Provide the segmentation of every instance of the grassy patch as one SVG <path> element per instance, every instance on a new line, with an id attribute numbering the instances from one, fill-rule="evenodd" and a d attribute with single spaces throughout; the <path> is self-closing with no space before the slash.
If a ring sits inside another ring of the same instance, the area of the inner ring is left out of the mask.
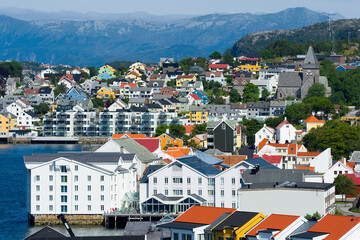
<path id="1" fill-rule="evenodd" d="M 360 210 L 356 208 L 352 208 L 354 207 L 351 208 L 348 210 L 354 213 L 360 213 Z"/>

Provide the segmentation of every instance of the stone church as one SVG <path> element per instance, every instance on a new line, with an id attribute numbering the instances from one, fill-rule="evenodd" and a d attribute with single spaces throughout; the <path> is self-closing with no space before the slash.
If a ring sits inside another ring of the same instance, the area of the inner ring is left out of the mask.
<path id="1" fill-rule="evenodd" d="M 304 99 L 307 94 L 309 88 L 315 83 L 320 83 L 324 85 L 326 90 L 326 97 L 331 96 L 331 89 L 328 85 L 327 77 L 323 76 L 320 76 L 320 67 L 312 46 L 310 46 L 306 55 L 303 66 L 303 72 L 286 72 L 280 73 L 278 85 L 277 96 L 278 99 L 285 99 L 291 96 L 300 99 Z"/>

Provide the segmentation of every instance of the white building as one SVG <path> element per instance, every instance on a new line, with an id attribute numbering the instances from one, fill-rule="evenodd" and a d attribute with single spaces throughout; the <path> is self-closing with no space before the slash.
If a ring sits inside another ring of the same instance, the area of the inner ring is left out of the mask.
<path id="1" fill-rule="evenodd" d="M 34 112 L 30 111 L 25 111 L 21 113 L 17 116 L 17 124 L 18 128 L 23 129 L 34 129 L 35 127 L 35 123 L 37 123 L 41 120 L 39 118 Z"/>
<path id="2" fill-rule="evenodd" d="M 223 85 L 226 84 L 226 77 L 225 79 L 224 75 L 222 71 L 218 72 L 206 72 L 206 78 L 205 76 L 206 81 L 210 82 L 211 81 L 219 82 L 219 83 Z"/>
<path id="3" fill-rule="evenodd" d="M 22 99 L 17 99 L 16 101 L 12 103 L 7 106 L 6 107 L 6 111 L 11 113 L 16 116 L 18 116 L 25 111 L 33 111 L 34 109 L 28 102 Z"/>
<path id="4" fill-rule="evenodd" d="M 36 154 L 29 156 L 24 156 L 24 162 L 27 169 L 27 208 L 29 213 L 33 215 L 42 214 L 100 214 L 113 208 L 123 208 L 130 204 L 136 204 L 124 202 L 123 198 L 126 193 L 135 193 L 137 188 L 136 179 L 136 169 L 132 166 L 136 161 L 135 154 L 107 153 L 80 152 L 78 153 Z"/>
<path id="5" fill-rule="evenodd" d="M 335 209 L 335 187 L 333 184 L 321 183 L 299 182 L 292 182 L 274 183 L 268 182 L 270 183 L 257 183 L 245 186 L 244 188 L 239 189 L 239 209 L 243 211 L 258 211 L 266 215 L 273 213 L 297 215 L 303 216 L 317 212 L 321 215 L 324 215 L 330 213 L 334 213 Z"/>
<path id="6" fill-rule="evenodd" d="M 293 125 L 289 123 L 285 117 L 284 121 L 279 124 L 276 128 L 276 141 L 279 143 L 290 143 L 294 140 L 296 139 L 296 131 L 297 131 L 293 126 Z"/>
<path id="7" fill-rule="evenodd" d="M 265 123 L 263 127 L 255 134 L 255 146 L 259 146 L 257 145 L 264 139 L 268 139 L 270 142 L 274 142 L 275 129 L 272 128 L 268 126 L 267 127 Z"/>
<path id="8" fill-rule="evenodd" d="M 324 182 L 327 183 L 334 183 L 335 178 L 339 175 L 346 174 L 353 174 L 354 172 L 352 168 L 347 165 L 346 159 L 343 159 L 343 161 L 341 160 L 338 161 L 329 168 L 324 174 Z"/>

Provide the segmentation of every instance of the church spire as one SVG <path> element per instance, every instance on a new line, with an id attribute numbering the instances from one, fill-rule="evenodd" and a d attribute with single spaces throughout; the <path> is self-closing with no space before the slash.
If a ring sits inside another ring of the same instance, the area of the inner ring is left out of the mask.
<path id="1" fill-rule="evenodd" d="M 319 64 L 313 48 L 312 45 L 310 45 L 304 61 L 303 69 L 319 69 Z"/>

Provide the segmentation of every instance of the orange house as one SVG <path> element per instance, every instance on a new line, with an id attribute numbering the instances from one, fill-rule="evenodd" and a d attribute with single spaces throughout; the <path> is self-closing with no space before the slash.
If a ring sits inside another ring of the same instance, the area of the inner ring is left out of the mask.
<path id="1" fill-rule="evenodd" d="M 183 147 L 183 140 L 179 138 L 178 138 L 174 135 L 169 133 L 165 133 L 157 137 L 161 140 L 161 149 L 163 150 L 167 147 L 171 146 L 172 147 Z"/>

